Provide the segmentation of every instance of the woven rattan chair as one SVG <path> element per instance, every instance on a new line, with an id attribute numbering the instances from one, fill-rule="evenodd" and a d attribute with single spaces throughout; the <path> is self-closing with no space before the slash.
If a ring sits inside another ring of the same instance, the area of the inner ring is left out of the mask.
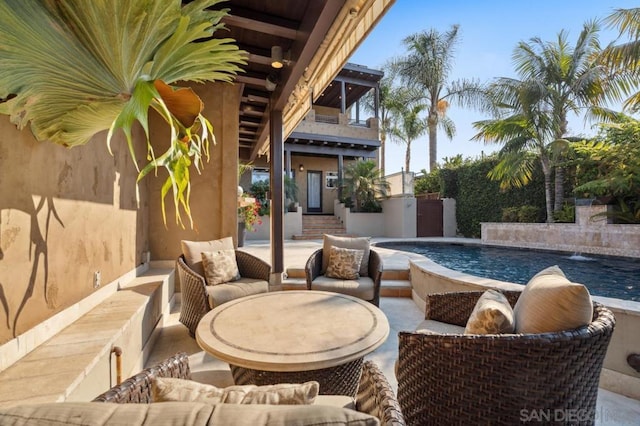
<path id="1" fill-rule="evenodd" d="M 97 402 L 122 403 L 152 403 L 152 383 L 154 377 L 169 377 L 185 379 L 191 379 L 188 355 L 184 352 L 180 352 L 152 367 L 146 369 L 100 395 L 92 401 Z M 371 361 L 364 362 L 355 404 L 357 411 L 372 415 L 380 419 L 382 426 L 401 426 L 405 424 L 400 408 L 393 391 L 386 378 L 375 363 Z"/>
<path id="2" fill-rule="evenodd" d="M 307 287 L 310 290 L 320 290 L 346 294 L 359 297 L 359 288 L 350 286 L 350 281 L 335 279 L 327 279 L 323 280 L 321 286 L 313 281 L 322 276 L 322 266 L 324 253 L 324 249 L 319 249 L 312 254 L 307 261 L 305 268 Z M 372 297 L 364 299 L 378 306 L 379 304 L 381 279 L 382 271 L 382 263 L 379 254 L 373 250 L 370 250 L 369 262 L 367 270 L 368 272 L 368 277 L 361 277 L 356 281 L 368 282 L 373 284 L 373 292 Z"/>
<path id="3" fill-rule="evenodd" d="M 445 424 L 470 424 L 513 425 L 528 419 L 555 418 L 559 415 L 580 418 L 580 424 L 594 424 L 599 379 L 605 355 L 614 327 L 615 321 L 612 312 L 600 304 L 594 303 L 593 321 L 588 325 L 574 330 L 540 334 L 473 335 L 399 333 L 399 357 L 397 369 L 398 397 L 404 417 L 409 425 Z M 464 326 L 482 292 L 428 294 L 426 306 L 426 319 Z M 517 298 L 509 294 L 510 303 L 514 304 Z"/>
<path id="4" fill-rule="evenodd" d="M 211 302 L 212 298 L 207 291 L 207 285 L 204 277 L 193 270 L 187 265 L 183 254 L 177 259 L 177 269 L 180 280 L 182 299 L 180 316 L 179 321 L 187 327 L 191 336 L 193 337 L 198 324 L 202 317 L 214 307 Z M 229 297 L 240 297 L 268 291 L 271 268 L 269 264 L 255 256 L 241 250 L 236 250 L 235 252 L 238 269 L 242 278 L 234 283 L 234 291 L 225 292 L 225 297 L 220 301 L 213 300 L 214 306 L 233 299 Z M 222 289 L 225 284 L 220 284 L 215 290 Z"/>

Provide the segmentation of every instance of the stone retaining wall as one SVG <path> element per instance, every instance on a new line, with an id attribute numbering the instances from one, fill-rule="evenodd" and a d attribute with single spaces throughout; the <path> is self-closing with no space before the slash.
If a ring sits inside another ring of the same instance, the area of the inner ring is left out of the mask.
<path id="1" fill-rule="evenodd" d="M 610 224 L 606 217 L 594 215 L 607 211 L 608 206 L 576 206 L 576 223 L 481 223 L 481 240 L 483 244 L 489 245 L 543 249 L 579 253 L 586 253 L 640 258 L 640 225 L 622 224 Z"/>

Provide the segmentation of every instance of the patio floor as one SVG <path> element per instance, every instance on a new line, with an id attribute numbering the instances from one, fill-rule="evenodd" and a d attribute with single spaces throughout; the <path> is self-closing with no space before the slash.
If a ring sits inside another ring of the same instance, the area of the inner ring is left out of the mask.
<path id="1" fill-rule="evenodd" d="M 227 364 L 205 353 L 189 335 L 186 328 L 178 322 L 180 307 L 177 302 L 170 315 L 164 322 L 147 362 L 147 367 L 179 351 L 188 352 L 194 380 L 224 386 L 234 384 Z M 398 387 L 394 372 L 394 364 L 397 357 L 398 340 L 397 335 L 400 330 L 412 330 L 423 318 L 423 314 L 410 298 L 394 297 L 381 297 L 380 307 L 388 318 L 391 330 L 387 341 L 380 347 L 364 358 L 373 360 L 378 364 L 393 387 Z M 640 417 L 640 402 L 600 388 L 598 399 L 596 418 L 596 425 L 637 425 Z M 303 268 L 307 258 L 313 251 L 321 246 L 321 241 L 285 241 L 284 268 Z M 381 248 L 380 252 L 385 268 L 399 269 L 408 266 L 409 254 Z M 270 263 L 270 254 L 268 241 L 248 241 L 243 249 L 261 257 Z M 381 241 L 386 239 L 374 239 L 374 241 Z"/>

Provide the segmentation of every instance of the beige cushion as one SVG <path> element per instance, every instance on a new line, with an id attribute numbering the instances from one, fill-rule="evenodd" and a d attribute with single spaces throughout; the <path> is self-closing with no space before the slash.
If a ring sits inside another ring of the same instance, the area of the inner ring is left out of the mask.
<path id="1" fill-rule="evenodd" d="M 552 266 L 538 273 L 528 282 L 514 307 L 517 333 L 536 333 L 553 332 L 574 329 L 589 324 L 593 316 L 593 304 L 587 288 L 581 284 L 570 282 L 558 266 Z"/>
<path id="2" fill-rule="evenodd" d="M 359 277 L 359 271 L 364 254 L 364 250 L 340 248 L 331 245 L 330 249 L 329 262 L 325 274 L 327 277 L 346 280 L 357 280 Z"/>
<path id="3" fill-rule="evenodd" d="M 326 277 L 325 275 L 320 275 L 312 281 L 311 290 L 335 292 L 352 296 L 365 300 L 373 300 L 374 296 L 374 281 L 369 277 L 361 277 L 356 280 L 344 280 Z"/>
<path id="4" fill-rule="evenodd" d="M 226 237 L 221 239 L 209 241 L 194 241 L 182 240 L 181 242 L 182 254 L 183 252 L 187 264 L 193 271 L 202 276 L 204 276 L 204 271 L 201 253 L 222 250 L 234 249 L 233 241 L 232 237 Z"/>
<path id="5" fill-rule="evenodd" d="M 215 406 L 205 404 L 183 403 L 149 404 L 124 404 L 93 402 L 65 402 L 61 403 L 35 404 L 23 405 L 11 408 L 0 410 L 0 424 L 45 426 L 76 425 L 89 425 L 93 426 L 112 425 L 181 425 L 185 424 L 198 425 L 207 425 Z"/>
<path id="6" fill-rule="evenodd" d="M 237 386 L 231 386 L 224 388 L 219 388 L 215 386 L 194 381 L 175 378 L 155 378 L 152 383 L 153 402 L 177 401 L 190 402 L 201 402 L 213 404 L 221 403 L 234 404 L 268 404 L 307 405 L 313 403 L 319 391 L 319 382 L 311 381 L 300 384 L 280 384 L 261 386 L 251 385 Z"/>
<path id="7" fill-rule="evenodd" d="M 240 276 L 236 260 L 235 251 L 234 249 L 227 249 L 210 252 L 205 252 L 201 253 L 205 279 L 208 285 L 215 285 L 237 280 Z"/>
<path id="8" fill-rule="evenodd" d="M 424 320 L 417 326 L 415 331 L 418 333 L 427 334 L 464 334 L 465 327 L 460 326 L 453 324 L 432 320 Z"/>
<path id="9" fill-rule="evenodd" d="M 331 246 L 350 249 L 357 249 L 364 250 L 363 256 L 359 272 L 360 276 L 364 277 L 368 276 L 368 269 L 370 250 L 370 238 L 366 237 L 341 237 L 325 234 L 323 237 L 323 257 L 321 273 L 324 274 L 328 266 L 329 261 L 330 249 Z"/>
<path id="10" fill-rule="evenodd" d="M 269 284 L 267 281 L 254 278 L 242 277 L 239 279 L 232 282 L 220 284 L 213 286 L 206 286 L 206 291 L 210 308 L 213 308 L 229 301 L 242 297 L 257 294 L 269 292 Z"/>
<path id="11" fill-rule="evenodd" d="M 65 402 L 57 403 L 22 405 L 0 410 L 0 424 L 23 425 L 56 426 L 67 424 L 99 426 L 116 425 L 138 426 L 143 425 L 224 426 L 232 425 L 307 426 L 329 425 L 336 426 L 370 426 L 379 425 L 379 420 L 373 416 L 337 406 L 317 405 L 255 405 L 221 404 L 214 405 L 191 402 L 168 402 L 156 404 L 122 404 L 95 402 Z"/>
<path id="12" fill-rule="evenodd" d="M 469 318 L 465 328 L 465 334 L 492 334 L 513 333 L 515 328 L 515 322 L 513 310 L 507 299 L 501 292 L 494 290 L 486 290 L 478 300 Z"/>
<path id="13" fill-rule="evenodd" d="M 356 404 L 354 398 L 349 396 L 343 395 L 318 395 L 315 400 L 313 404 L 316 405 L 327 405 L 337 407 L 350 408 L 348 409 L 356 410 Z"/>
<path id="14" fill-rule="evenodd" d="M 380 422 L 376 417 L 356 411 L 339 407 L 324 405 L 252 405 L 218 404 L 213 412 L 211 424 L 229 426 L 256 426 L 260 425 L 279 426 L 379 426 Z"/>

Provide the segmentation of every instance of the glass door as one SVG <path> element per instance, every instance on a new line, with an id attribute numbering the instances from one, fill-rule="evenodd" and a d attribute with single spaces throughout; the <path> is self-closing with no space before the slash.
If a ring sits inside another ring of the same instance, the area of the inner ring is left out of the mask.
<path id="1" fill-rule="evenodd" d="M 307 171 L 307 213 L 322 213 L 322 171 Z"/>

